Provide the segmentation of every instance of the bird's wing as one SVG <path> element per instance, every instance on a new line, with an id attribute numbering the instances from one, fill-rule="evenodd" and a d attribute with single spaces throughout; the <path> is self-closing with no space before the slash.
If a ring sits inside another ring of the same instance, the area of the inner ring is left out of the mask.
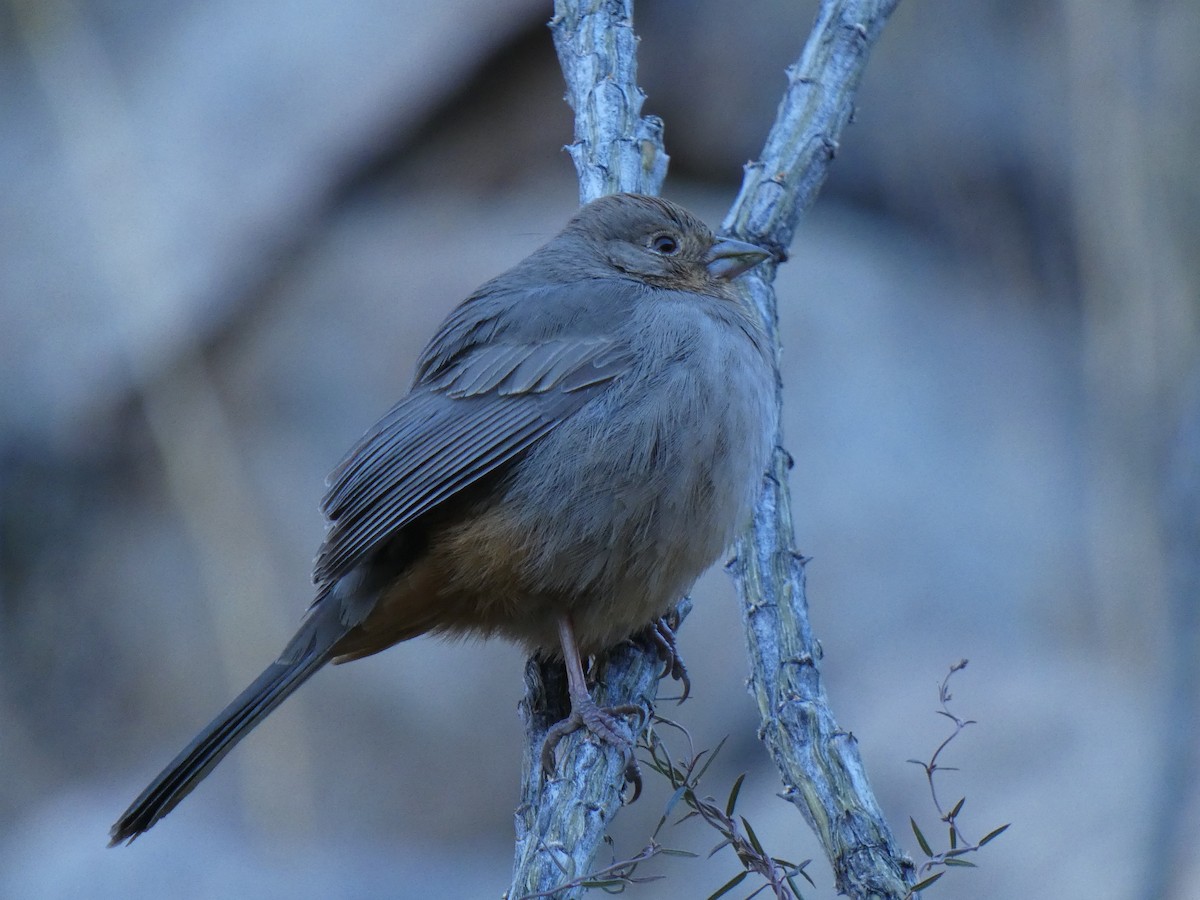
<path id="1" fill-rule="evenodd" d="M 499 343 L 470 347 L 428 375 L 366 434 L 333 472 L 321 507 L 329 522 L 326 537 L 315 564 L 314 581 L 326 585 L 348 573 L 389 536 L 466 487 L 511 462 L 632 365 L 628 352 L 613 340 L 589 335 L 530 343 Z"/>

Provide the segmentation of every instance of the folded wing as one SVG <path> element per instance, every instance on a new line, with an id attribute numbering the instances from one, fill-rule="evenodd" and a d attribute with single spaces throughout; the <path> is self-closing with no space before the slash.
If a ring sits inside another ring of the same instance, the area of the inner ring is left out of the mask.
<path id="1" fill-rule="evenodd" d="M 314 567 L 314 581 L 327 585 L 351 571 L 392 535 L 451 496 L 512 462 L 626 371 L 632 363 L 626 350 L 608 338 L 581 336 L 528 343 L 499 343 L 471 347 L 431 372 L 366 434 L 333 472 L 321 507 L 329 522 L 325 541 Z"/>

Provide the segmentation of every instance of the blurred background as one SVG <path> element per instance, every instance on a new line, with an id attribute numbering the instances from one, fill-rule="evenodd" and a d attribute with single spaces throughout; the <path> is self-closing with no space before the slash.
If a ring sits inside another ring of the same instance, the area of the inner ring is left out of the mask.
<path id="1" fill-rule="evenodd" d="M 6 0 L 0 7 L 0 847 L 0 896 L 19 898 L 498 897 L 508 884 L 520 753 L 521 654 L 513 647 L 418 641 L 318 677 L 244 743 L 188 801 L 131 848 L 105 849 L 109 824 L 173 754 L 280 650 L 309 601 L 323 477 L 360 433 L 406 389 L 418 351 L 452 304 L 555 233 L 577 204 L 569 116 L 541 1 L 235 0 Z M 972 662 L 952 683 L 953 710 L 977 721 L 946 752 L 942 799 L 968 798 L 959 823 L 970 838 L 1010 821 L 1012 829 L 929 896 L 1183 899 L 1197 880 L 1197 588 L 1200 583 L 1200 373 L 1198 361 L 1200 7 L 1190 0 L 904 1 L 873 56 L 830 180 L 778 277 L 796 524 L 830 699 L 841 724 L 858 737 L 875 790 L 900 840 L 919 858 L 907 818 L 942 836 L 916 757 L 927 759 L 949 728 L 937 712 L 937 683 L 958 658 Z M 636 6 L 646 112 L 663 116 L 672 164 L 665 193 L 718 223 L 765 134 L 816 3 L 646 0 Z M 693 700 L 662 711 L 689 727 L 699 749 L 730 737 L 705 785 L 720 798 L 748 770 L 740 806 L 772 854 L 812 862 L 817 898 L 834 896 L 829 869 L 759 746 L 733 589 L 720 569 L 702 579 L 680 645 L 692 671 Z M 641 871 L 668 875 L 630 897 L 706 897 L 739 869 L 727 849 L 710 860 L 656 859 Z M 620 814 L 612 854 L 631 857 L 645 844 L 670 790 L 652 779 L 643 799 Z M 691 823 L 660 835 L 660 842 L 705 854 L 720 838 Z"/>

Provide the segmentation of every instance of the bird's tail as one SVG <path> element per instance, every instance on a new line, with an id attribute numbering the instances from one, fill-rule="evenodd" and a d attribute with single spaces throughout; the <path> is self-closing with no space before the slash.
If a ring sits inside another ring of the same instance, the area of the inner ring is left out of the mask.
<path id="1" fill-rule="evenodd" d="M 312 615 L 278 660 L 270 666 L 215 718 L 154 780 L 130 806 L 111 829 L 110 847 L 132 840 L 155 824 L 192 791 L 238 742 L 330 659 L 333 644 L 344 628 L 328 629 L 320 620 L 327 617 Z"/>

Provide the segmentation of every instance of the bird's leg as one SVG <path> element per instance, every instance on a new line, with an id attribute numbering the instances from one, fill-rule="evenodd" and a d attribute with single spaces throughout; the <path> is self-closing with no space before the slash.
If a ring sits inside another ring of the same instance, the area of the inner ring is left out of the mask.
<path id="1" fill-rule="evenodd" d="M 678 651 L 674 630 L 674 625 L 668 616 L 663 616 L 647 628 L 644 636 L 656 650 L 660 659 L 664 664 L 664 669 L 660 678 L 669 675 L 675 680 L 681 682 L 682 694 L 677 702 L 681 704 L 690 696 L 691 683 L 688 672 Z"/>
<path id="2" fill-rule="evenodd" d="M 630 704 L 602 708 L 598 706 L 589 694 L 576 639 L 569 617 L 561 615 L 557 622 L 567 676 L 571 711 L 568 717 L 550 728 L 545 738 L 542 751 L 542 768 L 547 773 L 553 773 L 555 766 L 554 750 L 561 739 L 581 728 L 585 728 L 601 741 L 621 749 L 625 764 L 625 777 L 634 787 L 632 802 L 640 795 L 642 784 L 640 770 L 634 755 L 634 742 L 628 728 L 617 720 L 619 716 L 630 715 L 645 716 L 645 711 L 640 705 Z"/>

